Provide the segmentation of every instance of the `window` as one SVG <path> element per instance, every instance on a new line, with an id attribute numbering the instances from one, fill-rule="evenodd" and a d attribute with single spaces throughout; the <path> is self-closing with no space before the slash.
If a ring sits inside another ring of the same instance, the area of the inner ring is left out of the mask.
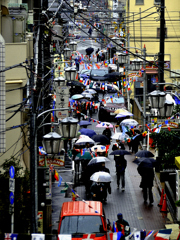
<path id="1" fill-rule="evenodd" d="M 161 0 L 154 0 L 154 4 L 161 4 Z"/>
<path id="2" fill-rule="evenodd" d="M 160 38 L 160 28 L 157 28 L 157 38 Z M 167 38 L 167 28 L 165 28 L 165 38 Z"/>
<path id="3" fill-rule="evenodd" d="M 136 5 L 143 5 L 144 4 L 144 0 L 136 0 Z"/>

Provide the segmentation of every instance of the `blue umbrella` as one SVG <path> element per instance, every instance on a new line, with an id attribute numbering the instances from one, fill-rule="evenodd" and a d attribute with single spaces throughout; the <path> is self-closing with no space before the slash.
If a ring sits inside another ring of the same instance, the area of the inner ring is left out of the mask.
<path id="1" fill-rule="evenodd" d="M 88 121 L 83 120 L 79 122 L 79 125 L 82 126 L 92 125 L 93 124 Z"/>
<path id="2" fill-rule="evenodd" d="M 94 137 L 92 136 L 96 135 L 96 132 L 93 130 L 87 128 L 83 128 L 78 131 L 82 133 L 80 134 L 86 135 L 90 137 Z"/>

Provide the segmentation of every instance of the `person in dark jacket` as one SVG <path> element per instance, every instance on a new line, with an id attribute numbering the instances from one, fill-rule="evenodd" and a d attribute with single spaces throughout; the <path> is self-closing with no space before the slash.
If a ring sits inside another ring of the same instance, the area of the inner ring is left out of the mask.
<path id="1" fill-rule="evenodd" d="M 121 187 L 123 188 L 121 188 L 123 192 L 125 189 L 125 170 L 127 166 L 127 162 L 124 158 L 124 155 L 120 155 L 119 157 L 118 155 L 118 159 L 117 157 L 115 161 L 116 163 L 116 167 L 117 183 L 117 189 L 119 189 L 120 181 L 120 177 L 121 179 Z"/>
<path id="2" fill-rule="evenodd" d="M 109 127 L 107 127 L 103 132 L 102 134 L 105 135 L 110 141 L 111 135 L 111 131 Z"/>
<path id="3" fill-rule="evenodd" d="M 129 223 L 125 220 L 123 219 L 123 215 L 122 213 L 118 213 L 117 216 L 118 219 L 115 223 L 115 228 L 114 230 L 113 228 L 113 232 L 121 232 L 123 234 L 124 238 L 121 239 L 123 239 L 130 234 L 130 227 Z M 112 227 L 114 228 L 114 226 Z"/>
<path id="4" fill-rule="evenodd" d="M 137 170 L 138 172 L 141 176 L 142 177 L 140 186 L 143 190 L 143 193 L 144 203 L 147 204 L 147 200 L 149 196 L 149 201 L 150 205 L 152 205 L 154 201 L 153 199 L 153 195 L 152 190 L 154 178 L 154 172 L 153 168 L 146 168 L 141 166 L 141 162 L 138 166 Z"/>
<path id="5" fill-rule="evenodd" d="M 107 196 L 107 190 L 105 184 L 101 182 L 93 182 L 90 189 L 92 197 L 93 200 L 95 201 L 99 201 L 104 202 Z"/>

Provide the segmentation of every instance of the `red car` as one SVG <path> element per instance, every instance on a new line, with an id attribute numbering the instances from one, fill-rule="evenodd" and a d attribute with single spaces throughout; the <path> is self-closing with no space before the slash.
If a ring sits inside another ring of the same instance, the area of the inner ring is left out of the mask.
<path id="1" fill-rule="evenodd" d="M 98 240 L 107 240 L 107 236 L 108 226 L 110 226 L 110 224 L 108 225 L 106 221 L 105 213 L 104 212 L 102 203 L 98 201 L 72 201 L 70 202 L 64 202 L 61 209 L 59 225 L 58 230 L 58 235 L 61 234 L 70 234 L 74 240 L 75 239 L 80 240 L 80 239 L 87 238 L 87 235 L 85 238 L 85 235 L 89 234 L 93 234 L 93 239 Z"/>

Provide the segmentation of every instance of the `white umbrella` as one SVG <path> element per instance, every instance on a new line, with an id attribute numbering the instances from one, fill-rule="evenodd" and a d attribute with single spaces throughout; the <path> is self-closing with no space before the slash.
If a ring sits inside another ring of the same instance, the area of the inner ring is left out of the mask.
<path id="1" fill-rule="evenodd" d="M 125 134 L 122 133 L 122 132 L 118 132 L 116 133 L 111 137 L 112 139 L 121 140 L 121 141 L 125 139 L 125 138 L 129 138 L 129 135 Z"/>
<path id="2" fill-rule="evenodd" d="M 78 139 L 75 144 L 78 145 L 79 144 L 88 143 L 95 144 L 94 140 L 90 139 L 92 138 L 86 137 L 88 138 L 83 137 L 83 138 Z"/>
<path id="3" fill-rule="evenodd" d="M 105 172 L 100 171 L 102 172 L 97 172 L 93 174 L 90 178 L 91 181 L 98 182 L 111 182 L 111 175 L 109 173 Z"/>
<path id="4" fill-rule="evenodd" d="M 113 84 L 107 84 L 107 86 L 111 86 L 112 87 L 116 90 L 119 91 L 119 87 Z"/>
<path id="5" fill-rule="evenodd" d="M 97 152 L 95 151 L 100 152 L 106 152 L 106 147 L 103 145 L 96 145 L 94 146 L 90 149 L 94 152 Z"/>
<path id="6" fill-rule="evenodd" d="M 119 118 L 129 116 L 133 116 L 133 114 L 129 112 L 124 112 L 126 113 L 121 113 L 117 114 L 115 118 Z"/>
<path id="7" fill-rule="evenodd" d="M 139 124 L 136 120 L 132 119 L 127 119 L 123 120 L 120 124 L 120 126 L 128 126 L 129 127 L 134 126 L 138 126 Z"/>
<path id="8" fill-rule="evenodd" d="M 109 158 L 103 157 L 94 157 L 96 158 L 92 158 L 88 164 L 89 165 L 91 165 L 99 163 L 104 163 L 111 160 L 107 159 Z"/>

